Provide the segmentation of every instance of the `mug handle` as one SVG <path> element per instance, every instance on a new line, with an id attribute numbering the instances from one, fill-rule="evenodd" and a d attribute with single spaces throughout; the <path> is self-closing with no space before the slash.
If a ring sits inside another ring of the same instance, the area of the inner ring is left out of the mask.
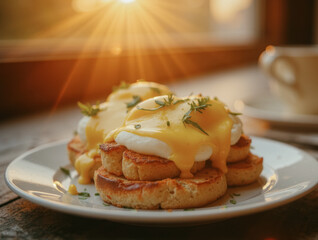
<path id="1" fill-rule="evenodd" d="M 271 52 L 269 53 L 265 51 L 261 55 L 259 61 L 260 64 L 263 69 L 277 81 L 295 90 L 297 89 L 297 67 L 293 60 L 288 56 L 283 55 L 279 54 L 276 52 Z"/>

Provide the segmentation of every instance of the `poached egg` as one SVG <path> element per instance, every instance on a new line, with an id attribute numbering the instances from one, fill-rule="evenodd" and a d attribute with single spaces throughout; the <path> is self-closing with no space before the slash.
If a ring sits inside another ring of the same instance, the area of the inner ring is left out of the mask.
<path id="1" fill-rule="evenodd" d="M 210 159 L 212 160 L 212 165 L 224 172 L 227 172 L 226 160 L 231 145 L 235 144 L 239 139 L 242 133 L 242 124 L 238 117 L 230 115 L 230 112 L 222 102 L 199 96 L 193 96 L 186 98 L 179 98 L 169 95 L 152 98 L 140 103 L 130 111 L 126 117 L 122 126 L 109 133 L 105 138 L 105 142 L 115 141 L 120 144 L 125 146 L 129 149 L 142 154 L 153 155 L 168 159 L 174 162 L 181 172 L 180 178 L 190 178 L 193 176 L 190 171 L 195 161 L 204 161 Z"/>
<path id="2" fill-rule="evenodd" d="M 144 100 L 157 96 L 171 93 L 168 87 L 154 82 L 148 82 L 141 81 L 131 84 L 123 84 L 116 90 L 108 96 L 107 100 L 98 106 L 99 110 L 97 114 L 93 116 L 85 116 L 78 122 L 77 131 L 81 140 L 85 145 L 87 152 L 79 157 L 75 162 L 75 167 L 79 174 L 79 183 L 83 184 L 87 184 L 91 182 L 91 176 L 89 176 L 89 172 L 95 166 L 94 157 L 99 156 L 99 144 L 103 143 L 106 136 L 113 130 L 121 126 L 122 125 L 127 114 L 136 104 Z"/>

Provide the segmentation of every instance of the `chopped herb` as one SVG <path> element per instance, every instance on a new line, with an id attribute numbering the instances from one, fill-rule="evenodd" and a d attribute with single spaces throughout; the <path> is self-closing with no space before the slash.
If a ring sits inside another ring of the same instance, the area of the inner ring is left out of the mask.
<path id="1" fill-rule="evenodd" d="M 99 196 L 100 194 L 99 193 L 95 193 L 95 196 Z"/>
<path id="2" fill-rule="evenodd" d="M 256 148 L 254 146 L 250 146 L 250 150 L 251 148 L 252 150 Z"/>
<path id="3" fill-rule="evenodd" d="M 206 98 L 197 99 L 197 104 L 194 99 L 191 103 L 187 103 L 190 105 L 190 110 L 183 116 L 182 121 L 185 124 L 189 124 L 197 128 L 205 134 L 208 135 L 208 133 L 203 130 L 198 123 L 195 122 L 191 120 L 191 116 L 190 115 L 193 111 L 197 112 L 202 113 L 202 111 L 206 109 L 208 107 L 212 105 L 207 103 L 210 100 L 209 97 L 204 97 Z"/>
<path id="4" fill-rule="evenodd" d="M 104 203 L 102 204 L 105 206 L 110 206 L 110 204 Z"/>
<path id="5" fill-rule="evenodd" d="M 184 209 L 184 211 L 194 211 L 196 209 L 194 208 L 187 208 L 189 209 Z"/>
<path id="6" fill-rule="evenodd" d="M 87 197 L 80 197 L 77 199 L 83 200 L 87 200 Z"/>
<path id="7" fill-rule="evenodd" d="M 155 87 L 150 87 L 151 90 L 159 94 L 160 96 L 161 92 L 160 89 Z"/>
<path id="8" fill-rule="evenodd" d="M 230 114 L 234 116 L 242 115 L 242 113 L 240 113 L 229 111 L 229 115 Z"/>
<path id="9" fill-rule="evenodd" d="M 71 177 L 70 172 L 68 169 L 61 167 L 60 168 L 60 169 L 62 172 L 70 177 Z"/>
<path id="10" fill-rule="evenodd" d="M 79 196 L 87 198 L 91 196 L 90 195 L 88 192 L 81 192 L 77 194 L 79 195 Z"/>
<path id="11" fill-rule="evenodd" d="M 237 203 L 235 199 L 231 199 L 230 202 L 232 204 L 236 204 Z"/>
<path id="12" fill-rule="evenodd" d="M 163 101 L 157 100 L 155 100 L 155 103 L 160 106 L 155 108 L 149 109 L 142 108 L 137 105 L 137 109 L 140 110 L 151 111 L 155 111 L 166 106 L 170 106 L 173 102 L 174 98 L 172 94 L 170 94 L 169 93 L 168 98 L 164 98 Z"/>
<path id="13" fill-rule="evenodd" d="M 170 124 L 170 121 L 167 121 L 167 125 L 169 128 Z"/>
<path id="14" fill-rule="evenodd" d="M 237 193 L 233 193 L 233 196 L 240 196 L 242 194 Z"/>
<path id="15" fill-rule="evenodd" d="M 141 127 L 141 125 L 140 124 L 136 124 L 134 127 L 136 128 L 134 129 L 140 129 Z"/>
<path id="16" fill-rule="evenodd" d="M 121 89 L 128 89 L 130 86 L 130 84 L 123 81 L 122 81 L 119 86 L 114 86 L 112 90 L 113 92 L 117 91 Z"/>
<path id="17" fill-rule="evenodd" d="M 138 95 L 134 96 L 133 95 L 133 100 L 130 102 L 126 103 L 127 108 L 131 108 L 135 106 L 140 102 L 141 102 L 141 100 L 140 96 L 136 96 Z"/>
<path id="18" fill-rule="evenodd" d="M 98 102 L 95 106 L 94 104 L 93 106 L 88 103 L 86 105 L 80 102 L 78 102 L 78 105 L 81 110 L 81 113 L 87 116 L 94 116 L 100 111 L 99 104 Z"/>
<path id="19" fill-rule="evenodd" d="M 74 136 L 78 135 L 78 134 L 77 130 L 74 130 L 73 134 Z"/>
<path id="20" fill-rule="evenodd" d="M 216 101 L 219 101 L 218 97 L 214 97 L 215 102 Z"/>
<path id="21" fill-rule="evenodd" d="M 210 135 L 202 129 L 198 123 L 194 122 L 191 120 L 190 121 L 191 116 L 185 116 L 187 117 L 182 119 L 183 123 L 189 124 L 197 128 L 205 134 L 208 135 Z"/>
<path id="22" fill-rule="evenodd" d="M 124 206 L 122 207 L 125 209 L 131 209 L 131 210 L 135 208 Z"/>

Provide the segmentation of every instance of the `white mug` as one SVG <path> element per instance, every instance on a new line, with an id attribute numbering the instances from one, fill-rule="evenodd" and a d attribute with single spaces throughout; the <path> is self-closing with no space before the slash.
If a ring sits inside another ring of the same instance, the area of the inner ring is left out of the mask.
<path id="1" fill-rule="evenodd" d="M 297 113 L 310 114 L 318 114 L 318 46 L 297 46 L 284 47 L 268 46 L 264 52 L 260 55 L 259 64 L 264 71 L 270 75 L 270 85 L 271 89 L 277 96 L 281 98 L 290 111 Z"/>

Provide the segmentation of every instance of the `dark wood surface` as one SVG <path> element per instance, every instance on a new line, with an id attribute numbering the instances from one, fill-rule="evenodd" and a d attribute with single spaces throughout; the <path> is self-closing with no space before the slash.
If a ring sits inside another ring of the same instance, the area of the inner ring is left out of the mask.
<path id="1" fill-rule="evenodd" d="M 166 227 L 150 227 L 129 225 L 102 220 L 92 219 L 70 215 L 44 208 L 19 197 L 9 190 L 4 181 L 4 172 L 10 162 L 24 152 L 44 143 L 50 142 L 70 137 L 81 115 L 75 106 L 49 113 L 44 113 L 0 123 L 0 172 L 1 176 L 0 183 L 0 239 L 138 239 L 142 238 L 195 239 L 203 238 L 216 239 L 265 239 L 269 240 L 276 239 L 318 239 L 318 188 L 301 199 L 274 209 L 258 213 L 234 218 L 223 221 L 194 226 Z M 253 67 L 242 72 L 234 72 L 223 75 L 213 76 L 216 87 L 223 88 L 217 84 L 220 78 L 225 83 L 234 74 L 239 78 L 244 76 L 253 79 L 253 75 L 258 74 Z M 246 132 L 251 134 L 269 137 L 262 129 L 262 125 L 256 121 L 244 120 Z M 299 144 L 297 145 L 318 159 L 318 146 L 307 146 Z M 194 90 L 190 83 L 180 83 L 184 85 L 173 86 L 180 94 L 188 88 Z M 198 81 L 202 85 L 209 76 Z"/>

